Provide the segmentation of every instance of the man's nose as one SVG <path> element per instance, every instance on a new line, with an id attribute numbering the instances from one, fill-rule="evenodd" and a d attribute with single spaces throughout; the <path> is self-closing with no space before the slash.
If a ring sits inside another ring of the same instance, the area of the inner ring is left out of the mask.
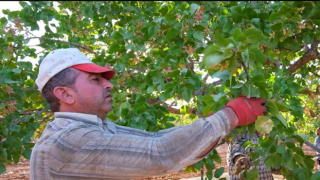
<path id="1" fill-rule="evenodd" d="M 104 88 L 107 89 L 113 89 L 113 84 L 109 81 L 106 79 L 104 79 L 103 84 Z"/>

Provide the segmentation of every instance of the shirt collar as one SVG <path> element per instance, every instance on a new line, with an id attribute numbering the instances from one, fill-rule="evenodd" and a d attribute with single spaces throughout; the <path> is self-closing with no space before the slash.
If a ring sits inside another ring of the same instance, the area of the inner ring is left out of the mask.
<path id="1" fill-rule="evenodd" d="M 81 121 L 85 123 L 94 124 L 100 126 L 102 124 L 102 120 L 98 117 L 96 115 L 80 113 L 70 112 L 55 112 L 54 114 L 55 118 L 64 118 L 71 119 L 77 121 Z"/>

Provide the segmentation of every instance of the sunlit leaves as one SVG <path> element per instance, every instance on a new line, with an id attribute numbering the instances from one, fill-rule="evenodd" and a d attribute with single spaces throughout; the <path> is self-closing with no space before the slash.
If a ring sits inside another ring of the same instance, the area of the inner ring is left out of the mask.
<path id="1" fill-rule="evenodd" d="M 255 123 L 255 128 L 258 132 L 263 133 L 269 133 L 272 129 L 274 126 L 274 124 L 270 118 L 265 116 L 258 116 L 258 117 Z"/>

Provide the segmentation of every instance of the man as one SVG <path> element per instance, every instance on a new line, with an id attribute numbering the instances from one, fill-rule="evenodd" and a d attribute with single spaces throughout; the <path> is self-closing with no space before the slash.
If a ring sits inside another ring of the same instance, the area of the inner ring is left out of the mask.
<path id="1" fill-rule="evenodd" d="M 225 136 L 238 126 L 250 124 L 256 120 L 258 115 L 262 115 L 267 110 L 264 106 L 265 100 L 261 98 L 248 98 L 242 96 L 231 101 L 224 108 L 213 115 L 199 120 L 189 125 L 179 126 L 157 132 L 148 132 L 127 127 L 119 126 L 104 118 L 111 109 L 112 97 L 110 91 L 114 86 L 109 82 L 113 75 L 112 70 L 94 64 L 76 48 L 54 50 L 49 53 L 40 64 L 38 77 L 36 81 L 38 88 L 50 105 L 51 109 L 54 113 L 55 119 L 47 125 L 41 137 L 37 142 L 32 151 L 30 169 L 30 178 L 34 180 L 81 179 L 130 179 L 164 174 L 178 171 L 184 167 L 196 163 L 210 153 L 221 137 Z"/>
<path id="2" fill-rule="evenodd" d="M 314 143 L 314 145 L 318 148 L 320 148 L 320 141 L 319 137 L 320 133 L 320 128 L 317 128 L 316 131 L 317 136 L 316 137 Z M 320 153 L 318 152 L 315 153 L 318 155 L 317 158 L 318 167 L 318 171 L 320 171 Z"/>
<path id="3" fill-rule="evenodd" d="M 252 161 L 251 163 L 250 153 L 249 155 L 249 153 L 254 151 L 254 148 L 249 148 L 245 149 L 243 146 L 244 142 L 251 141 L 252 144 L 257 144 L 258 137 L 261 135 L 257 132 L 254 133 L 253 137 L 250 136 L 248 132 L 247 132 L 240 134 L 240 136 L 236 136 L 229 144 L 227 156 L 227 162 L 229 169 L 228 173 L 229 171 L 230 180 L 239 180 L 241 179 L 239 174 L 242 170 L 246 169 L 250 169 L 250 167 L 254 166 Z M 257 159 L 259 161 L 259 165 L 255 167 L 259 170 L 258 179 L 261 180 L 272 180 L 274 179 L 271 171 L 267 169 L 266 165 L 264 164 L 262 156 Z"/>

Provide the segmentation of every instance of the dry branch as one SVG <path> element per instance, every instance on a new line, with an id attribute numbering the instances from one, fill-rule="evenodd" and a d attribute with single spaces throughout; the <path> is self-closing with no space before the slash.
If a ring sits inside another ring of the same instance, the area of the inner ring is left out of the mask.
<path id="1" fill-rule="evenodd" d="M 317 49 L 318 45 L 319 45 L 319 41 L 318 40 L 314 40 L 312 44 L 310 49 L 308 48 L 304 55 L 298 60 L 288 68 L 288 69 L 291 75 L 293 73 L 304 65 L 313 60 L 317 59 L 319 55 L 319 53 Z"/>

